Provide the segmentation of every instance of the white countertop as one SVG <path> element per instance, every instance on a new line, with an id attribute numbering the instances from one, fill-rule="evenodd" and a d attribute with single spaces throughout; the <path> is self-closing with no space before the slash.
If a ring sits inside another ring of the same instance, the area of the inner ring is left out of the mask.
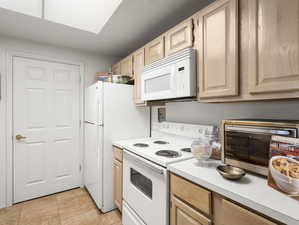
<path id="1" fill-rule="evenodd" d="M 172 172 L 208 189 L 224 196 L 246 206 L 262 213 L 263 214 L 268 216 L 288 225 L 299 225 L 299 202 L 275 190 L 267 185 L 267 180 L 264 178 L 250 174 L 248 174 L 239 181 L 230 181 L 222 177 L 216 170 L 216 167 L 221 163 L 218 161 L 212 160 L 202 166 L 196 159 L 188 159 L 190 160 L 183 161 L 169 165 L 168 169 Z"/>

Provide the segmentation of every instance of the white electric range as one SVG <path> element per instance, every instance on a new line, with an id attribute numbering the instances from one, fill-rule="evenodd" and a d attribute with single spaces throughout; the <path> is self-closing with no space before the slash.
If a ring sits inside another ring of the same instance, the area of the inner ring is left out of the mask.
<path id="1" fill-rule="evenodd" d="M 167 170 L 167 165 L 192 158 L 191 145 L 194 139 L 208 135 L 217 134 L 217 128 L 213 126 L 186 124 L 178 123 L 162 122 L 164 123 L 154 123 L 152 127 L 152 138 L 126 140 L 113 143 L 124 149 L 123 168 L 123 225 L 169 225 L 169 209 L 168 205 L 169 199 L 169 176 Z"/>

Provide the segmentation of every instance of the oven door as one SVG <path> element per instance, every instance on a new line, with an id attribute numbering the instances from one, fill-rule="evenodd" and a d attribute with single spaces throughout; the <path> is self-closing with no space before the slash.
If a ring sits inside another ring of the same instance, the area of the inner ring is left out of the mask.
<path id="1" fill-rule="evenodd" d="M 147 72 L 142 74 L 141 81 L 141 86 L 142 100 L 146 101 L 149 100 L 157 100 L 174 98 L 176 95 L 176 91 L 174 81 L 175 83 L 174 75 L 175 77 L 175 70 L 174 65 L 169 65 L 167 66 L 161 67 Z"/>
<path id="2" fill-rule="evenodd" d="M 145 224 L 150 225 L 166 225 L 168 222 L 168 196 L 167 192 L 168 188 L 167 173 L 166 169 L 148 161 L 138 156 L 127 151 L 124 151 L 123 172 L 123 197 L 125 202 L 132 208 Z"/>

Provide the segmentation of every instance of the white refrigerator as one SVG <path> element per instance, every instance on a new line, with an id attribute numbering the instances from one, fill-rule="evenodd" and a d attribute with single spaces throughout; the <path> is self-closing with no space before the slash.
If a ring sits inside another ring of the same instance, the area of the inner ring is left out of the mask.
<path id="1" fill-rule="evenodd" d="M 150 111 L 148 107 L 136 107 L 133 100 L 133 86 L 129 85 L 117 84 L 102 82 L 97 82 L 87 88 L 85 102 L 85 119 L 84 123 L 85 131 L 84 175 L 84 184 L 98 207 L 103 212 L 107 212 L 115 208 L 114 201 L 114 197 L 113 150 L 112 143 L 115 141 L 134 138 L 140 138 L 149 137 L 150 133 Z"/>

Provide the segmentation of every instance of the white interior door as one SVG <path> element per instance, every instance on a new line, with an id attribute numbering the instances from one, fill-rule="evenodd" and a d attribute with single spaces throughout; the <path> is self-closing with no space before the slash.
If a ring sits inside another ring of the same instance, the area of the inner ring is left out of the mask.
<path id="1" fill-rule="evenodd" d="M 13 115 L 14 137 L 14 203 L 19 202 L 73 188 L 79 186 L 80 178 L 79 163 L 79 86 L 79 66 L 55 63 L 15 57 L 13 60 Z M 17 135 L 21 135 L 19 140 L 16 139 Z"/>

